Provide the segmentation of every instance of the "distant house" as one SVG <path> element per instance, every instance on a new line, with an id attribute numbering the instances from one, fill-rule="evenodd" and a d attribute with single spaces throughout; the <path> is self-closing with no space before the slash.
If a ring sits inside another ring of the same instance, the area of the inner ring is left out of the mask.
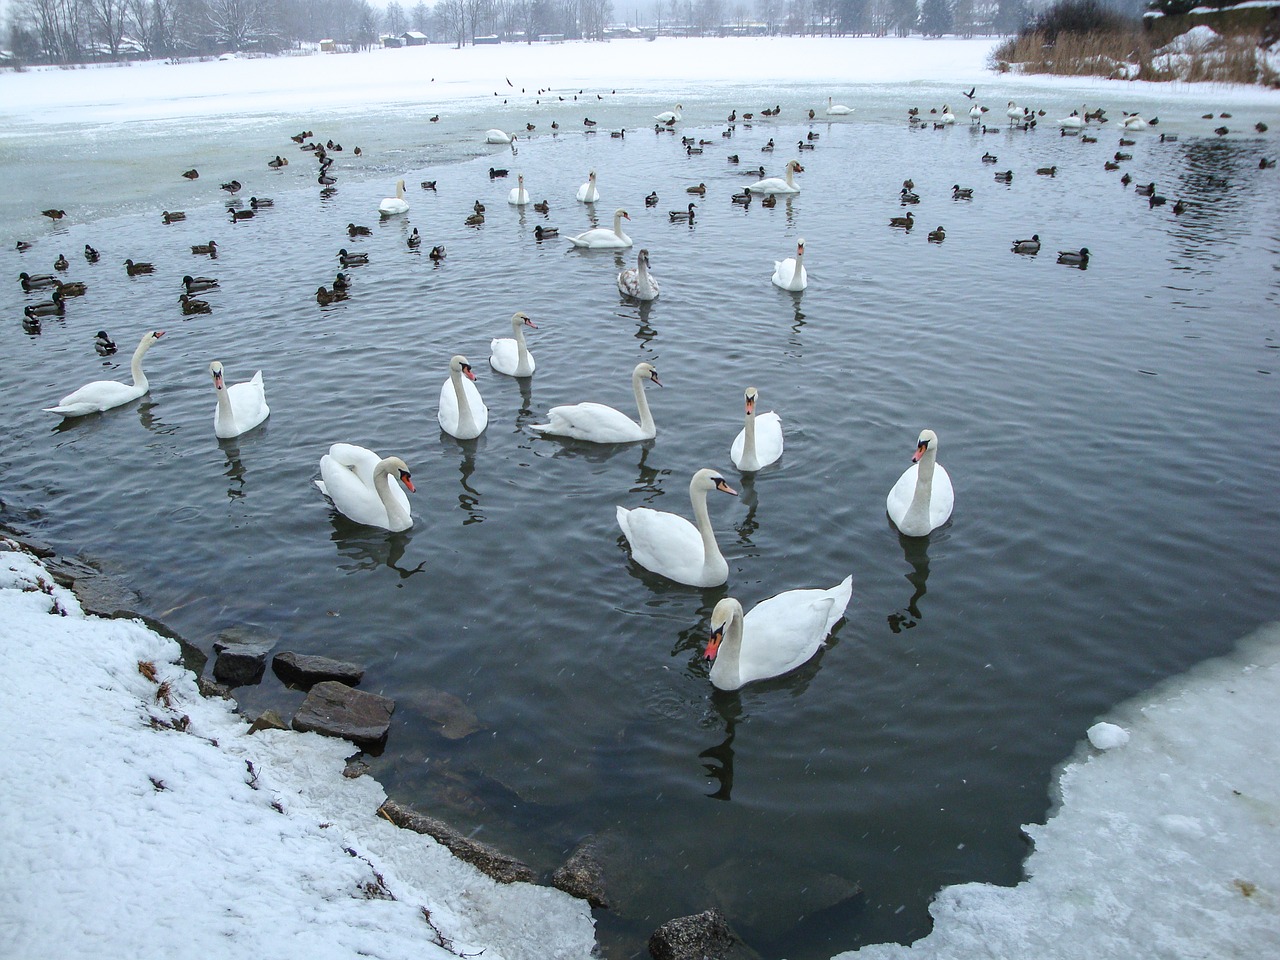
<path id="1" fill-rule="evenodd" d="M 384 48 L 401 48 L 405 44 L 400 36 L 384 36 L 380 38 L 381 43 Z"/>
<path id="2" fill-rule="evenodd" d="M 495 45 L 501 42 L 500 38 L 495 35 L 490 36 L 480 36 L 474 37 L 473 42 L 474 45 Z"/>
<path id="3" fill-rule="evenodd" d="M 319 48 L 322 53 L 331 53 L 336 52 L 336 41 L 332 38 L 324 38 L 319 41 Z"/>
<path id="4" fill-rule="evenodd" d="M 402 34 L 400 38 L 405 46 L 412 46 L 427 45 L 429 38 L 424 33 L 417 31 L 408 31 Z"/>

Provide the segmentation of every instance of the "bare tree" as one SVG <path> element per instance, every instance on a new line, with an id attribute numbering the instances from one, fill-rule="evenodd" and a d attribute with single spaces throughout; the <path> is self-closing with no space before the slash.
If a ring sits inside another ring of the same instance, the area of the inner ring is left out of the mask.
<path id="1" fill-rule="evenodd" d="M 205 15 L 208 28 L 217 42 L 224 44 L 234 51 L 242 50 L 251 40 L 260 39 L 267 31 L 266 0 L 205 0 Z"/>
<path id="2" fill-rule="evenodd" d="M 97 37 L 106 47 L 112 59 L 118 59 L 121 42 L 125 32 L 127 17 L 127 0 L 82 0 L 89 20 Z"/>
<path id="3" fill-rule="evenodd" d="M 392 36 L 398 36 L 404 33 L 408 28 L 408 21 L 403 8 L 400 3 L 394 0 L 387 4 L 383 17 L 383 23 L 386 33 Z"/>
<path id="4" fill-rule="evenodd" d="M 442 33 L 455 38 L 457 47 L 460 48 L 465 44 L 467 19 L 466 15 L 465 0 L 439 0 L 434 7 L 435 14 L 440 20 Z"/>

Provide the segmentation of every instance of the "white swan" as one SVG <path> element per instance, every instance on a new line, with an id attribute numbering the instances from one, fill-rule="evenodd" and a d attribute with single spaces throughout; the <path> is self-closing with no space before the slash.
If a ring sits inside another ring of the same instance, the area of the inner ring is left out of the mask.
<path id="1" fill-rule="evenodd" d="M 265 398 L 264 385 L 261 370 L 257 371 L 250 381 L 235 384 L 229 387 L 224 383 L 222 363 L 215 360 L 209 366 L 217 398 L 214 420 L 215 434 L 220 439 L 232 438 L 258 427 L 269 415 L 270 411 Z"/>
<path id="2" fill-rule="evenodd" d="M 596 249 L 625 248 L 633 246 L 631 238 L 623 232 L 621 223 L 623 219 L 630 219 L 629 214 L 622 208 L 615 211 L 613 229 L 594 228 L 578 235 L 567 238 L 575 247 Z"/>
<path id="3" fill-rule="evenodd" d="M 1082 129 L 1086 121 L 1087 108 L 1083 107 L 1079 113 L 1074 111 L 1067 117 L 1058 120 L 1058 124 L 1060 128 L 1068 130 L 1078 130 Z"/>
<path id="4" fill-rule="evenodd" d="M 644 507 L 632 509 L 617 507 L 617 521 L 631 548 L 632 558 L 644 568 L 680 583 L 703 588 L 725 584 L 728 576 L 728 566 L 719 549 L 708 515 L 707 494 L 713 489 L 732 495 L 738 495 L 715 470 L 702 468 L 693 475 L 689 489 L 696 526 L 681 516 Z"/>
<path id="5" fill-rule="evenodd" d="M 975 103 L 971 107 L 968 114 L 972 124 L 976 125 L 976 124 L 980 123 L 983 117 L 983 109 Z"/>
<path id="6" fill-rule="evenodd" d="M 925 429 L 920 433 L 912 465 L 900 477 L 888 495 L 886 506 L 891 520 L 902 534 L 915 537 L 924 536 L 947 521 L 953 510 L 954 494 L 950 477 L 942 466 L 936 463 L 938 438 L 932 430 Z"/>
<path id="7" fill-rule="evenodd" d="M 576 194 L 576 199 L 581 202 L 591 203 L 598 202 L 601 197 L 597 188 L 597 174 L 593 169 L 589 173 L 588 181 L 581 185 Z"/>
<path id="8" fill-rule="evenodd" d="M 44 410 L 69 418 L 100 412 L 128 403 L 148 393 L 149 384 L 142 367 L 142 360 L 148 349 L 158 340 L 164 336 L 164 331 L 149 331 L 142 338 L 133 355 L 131 363 L 132 385 L 113 381 L 94 381 L 63 397 L 58 405 Z"/>
<path id="9" fill-rule="evenodd" d="M 737 468 L 743 472 L 756 471 L 777 461 L 782 456 L 784 440 L 780 416 L 772 411 L 757 415 L 755 409 L 758 398 L 758 391 L 753 385 L 745 390 L 745 422 L 743 430 L 738 433 L 731 446 L 731 458 Z"/>
<path id="10" fill-rule="evenodd" d="M 666 111 L 654 116 L 653 119 L 662 123 L 678 122 L 682 120 L 682 104 L 676 104 L 674 111 Z"/>
<path id="11" fill-rule="evenodd" d="M 407 496 L 398 484 L 391 484 L 389 478 L 393 475 L 411 491 L 416 492 L 407 465 L 398 457 L 380 458 L 373 451 L 351 444 L 336 442 L 320 460 L 321 479 L 314 482 L 322 493 L 329 498 L 338 511 L 356 523 L 383 528 L 393 532 L 404 530 L 413 525 Z"/>
<path id="12" fill-rule="evenodd" d="M 951 111 L 949 105 L 944 105 L 942 112 L 939 118 L 940 122 L 944 124 L 950 125 L 955 123 L 956 119 L 955 115 Z"/>
<path id="13" fill-rule="evenodd" d="M 744 616 L 740 602 L 731 597 L 722 598 L 713 610 L 711 622 L 712 633 L 704 654 L 706 659 L 714 661 L 708 679 L 720 690 L 736 690 L 748 683 L 782 675 L 806 663 L 817 651 L 830 632 L 843 616 L 852 595 L 852 575 L 830 589 L 801 589 L 784 592 L 761 602 Z"/>
<path id="14" fill-rule="evenodd" d="M 523 174 L 518 174 L 518 185 L 509 192 L 508 203 L 512 205 L 523 206 L 529 203 L 529 195 L 524 186 Z"/>
<path id="15" fill-rule="evenodd" d="M 450 375 L 441 388 L 438 415 L 438 422 L 444 431 L 457 439 L 466 440 L 476 438 L 487 428 L 488 410 L 473 382 L 475 377 L 466 356 L 456 355 L 450 360 Z"/>
<path id="16" fill-rule="evenodd" d="M 640 418 L 638 424 L 620 411 L 603 404 L 588 402 L 553 407 L 548 412 L 548 424 L 530 424 L 531 429 L 544 435 L 561 436 L 596 443 L 624 443 L 651 439 L 656 436 L 656 428 L 643 387 L 643 381 L 647 379 L 662 387 L 656 370 L 650 363 L 640 362 L 634 369 L 631 377 L 634 395 Z"/>
<path id="17" fill-rule="evenodd" d="M 745 188 L 748 192 L 763 194 L 796 193 L 800 192 L 800 188 L 794 183 L 793 174 L 804 172 L 804 168 L 798 161 L 793 159 L 786 166 L 786 179 L 776 177 L 763 179 Z"/>
<path id="18" fill-rule="evenodd" d="M 1009 119 L 1011 125 L 1019 121 L 1023 118 L 1023 110 L 1017 106 L 1015 102 L 1011 100 L 1008 104 L 1006 115 Z"/>
<path id="19" fill-rule="evenodd" d="M 1149 123 L 1136 113 L 1126 116 L 1121 123 L 1126 131 L 1140 131 L 1146 129 Z"/>
<path id="20" fill-rule="evenodd" d="M 499 129 L 494 128 L 486 131 L 485 138 L 487 144 L 508 144 L 514 142 L 517 138 L 515 134 L 509 134 Z"/>
<path id="21" fill-rule="evenodd" d="M 775 261 L 775 270 L 771 279 L 773 284 L 784 290 L 795 292 L 802 291 L 807 288 L 807 274 L 803 262 L 805 243 L 804 239 L 798 239 L 797 244 L 797 250 L 795 258 L 787 258 L 782 261 Z"/>
<path id="22" fill-rule="evenodd" d="M 622 294 L 641 301 L 650 301 L 658 297 L 660 290 L 658 283 L 649 272 L 649 254 L 647 249 L 641 249 L 638 254 L 636 267 L 622 270 L 617 277 L 617 287 Z"/>
<path id="23" fill-rule="evenodd" d="M 407 213 L 410 205 L 404 199 L 405 182 L 402 178 L 397 184 L 395 197 L 384 198 L 379 205 L 379 212 L 381 216 L 385 217 Z"/>
<path id="24" fill-rule="evenodd" d="M 828 101 L 828 106 L 826 110 L 826 115 L 847 115 L 852 112 L 851 108 L 842 104 L 834 104 L 833 98 L 829 96 Z"/>
<path id="25" fill-rule="evenodd" d="M 523 330 L 523 325 L 537 330 L 537 325 L 523 311 L 512 314 L 511 323 L 514 338 L 496 338 L 491 341 L 490 365 L 497 372 L 514 377 L 528 377 L 534 374 L 536 366 L 533 356 L 528 351 Z"/>

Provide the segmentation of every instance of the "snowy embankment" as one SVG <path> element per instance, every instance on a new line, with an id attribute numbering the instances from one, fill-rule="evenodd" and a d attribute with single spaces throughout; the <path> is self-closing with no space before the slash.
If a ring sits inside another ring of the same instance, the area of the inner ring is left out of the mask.
<path id="1" fill-rule="evenodd" d="M 454 952 L 494 959 L 587 958 L 594 947 L 594 929 L 588 905 L 554 889 L 519 883 L 503 886 L 453 857 L 432 839 L 396 827 L 374 814 L 386 795 L 374 779 L 341 776 L 351 744 L 314 735 L 267 729 L 251 735 L 230 701 L 200 697 L 194 676 L 178 664 L 179 645 L 134 621 L 88 618 L 73 597 L 27 554 L 0 551 L 0 670 L 8 689 L 0 704 L 0 748 L 8 762 L 0 787 L 0 848 L 6 866 L 0 884 L 1 957 L 199 957 L 452 959 Z"/>

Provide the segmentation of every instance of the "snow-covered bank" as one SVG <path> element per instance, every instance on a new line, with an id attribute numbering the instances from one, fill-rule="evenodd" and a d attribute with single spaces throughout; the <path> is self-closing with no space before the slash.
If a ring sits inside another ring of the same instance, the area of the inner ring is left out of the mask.
<path id="1" fill-rule="evenodd" d="M 0 704 L 0 746 L 8 765 L 0 784 L 0 847 L 6 867 L 0 880 L 0 957 L 145 957 L 449 958 L 454 955 L 437 945 L 437 929 L 459 953 L 496 958 L 587 958 L 595 943 L 588 905 L 554 889 L 523 884 L 501 885 L 453 857 L 432 839 L 398 828 L 374 815 L 385 795 L 373 779 L 341 776 L 351 745 L 316 735 L 267 730 L 251 735 L 228 701 L 201 698 L 192 675 L 176 664 L 178 645 L 136 622 L 85 617 L 77 600 L 26 554 L 0 551 L 0 670 L 8 688 Z M 139 671 L 144 661 L 155 665 L 154 681 Z"/>

